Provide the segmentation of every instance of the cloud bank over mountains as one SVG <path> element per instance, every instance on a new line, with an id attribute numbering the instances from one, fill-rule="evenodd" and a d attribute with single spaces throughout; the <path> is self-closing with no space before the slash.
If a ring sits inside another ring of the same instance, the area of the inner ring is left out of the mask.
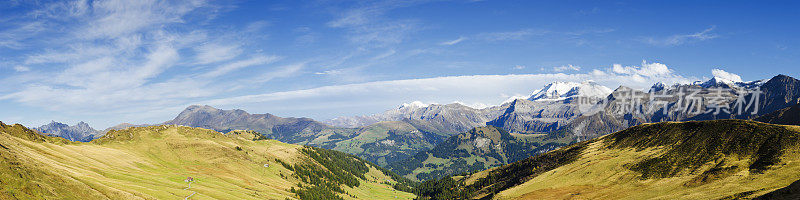
<path id="1" fill-rule="evenodd" d="M 688 83 L 699 80 L 661 62 L 638 62 L 639 55 L 589 60 L 565 59 L 545 53 L 593 56 L 593 52 L 603 52 L 603 40 L 616 41 L 615 34 L 624 34 L 616 27 L 538 27 L 527 24 L 506 27 L 461 29 L 433 19 L 418 18 L 416 14 L 402 15 L 404 11 L 419 10 L 424 1 L 412 2 L 319 3 L 312 6 L 276 5 L 282 9 L 267 9 L 265 16 L 255 17 L 232 11 L 249 8 L 233 2 L 214 2 L 202 0 L 159 1 L 153 0 L 133 1 L 113 0 L 75 1 L 10 2 L 0 3 L 10 9 L 0 13 L 0 54 L 4 55 L 0 64 L 0 108 L 7 110 L 0 118 L 38 126 L 54 120 L 75 124 L 79 118 L 99 128 L 125 122 L 138 124 L 164 121 L 188 105 L 205 104 L 227 109 L 239 108 L 258 113 L 272 113 L 283 116 L 313 117 L 322 120 L 336 117 L 377 113 L 407 102 L 446 103 L 457 102 L 474 107 L 496 105 L 514 98 L 529 97 L 534 90 L 554 81 L 576 82 L 591 81 L 613 89 L 620 85 L 647 89 L 654 83 Z M 720 38 L 715 26 L 696 33 L 687 32 L 650 40 L 665 46 L 675 46 Z M 308 12 L 315 13 L 313 21 L 288 21 L 275 17 Z M 733 81 L 742 80 L 738 75 L 715 69 L 712 76 Z M 468 7 L 481 2 L 459 2 Z M 565 52 L 574 48 L 589 49 L 590 53 L 582 50 Z M 627 41 L 631 44 L 642 45 L 641 41 Z M 493 52 L 509 55 L 495 56 Z"/>
<path id="2" fill-rule="evenodd" d="M 693 77 L 687 77 L 677 74 L 663 64 L 643 61 L 641 66 L 624 66 L 617 64 L 605 69 L 597 69 L 583 73 L 523 74 L 452 76 L 417 79 L 411 79 L 369 82 L 353 84 L 326 86 L 307 89 L 255 94 L 208 100 L 198 103 L 227 108 L 241 107 L 254 108 L 260 111 L 266 111 L 306 109 L 310 111 L 321 109 L 338 109 L 343 110 L 342 115 L 349 114 L 364 114 L 363 111 L 348 113 L 346 108 L 373 107 L 383 107 L 379 109 L 370 109 L 374 112 L 381 111 L 408 102 L 414 101 L 444 103 L 458 102 L 468 106 L 481 107 L 500 104 L 511 97 L 527 97 L 535 90 L 549 83 L 557 81 L 574 82 L 593 81 L 612 89 L 621 85 L 641 89 L 648 88 L 658 81 L 669 85 L 678 83 L 687 84 L 699 80 Z M 279 105 L 299 105 L 286 108 Z"/>

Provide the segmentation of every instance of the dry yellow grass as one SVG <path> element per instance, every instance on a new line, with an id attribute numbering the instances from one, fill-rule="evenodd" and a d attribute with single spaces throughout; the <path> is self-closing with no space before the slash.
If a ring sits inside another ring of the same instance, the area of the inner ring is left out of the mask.
<path id="1" fill-rule="evenodd" d="M 638 173 L 628 169 L 626 165 L 640 161 L 652 155 L 657 155 L 662 152 L 657 147 L 641 151 L 629 150 L 617 150 L 603 149 L 602 140 L 590 144 L 580 159 L 572 163 L 544 173 L 522 184 L 499 193 L 494 199 L 718 199 L 734 195 L 739 193 L 753 191 L 750 196 L 757 196 L 788 185 L 800 177 L 800 154 L 796 149 L 783 155 L 785 161 L 765 174 L 750 174 L 747 169 L 739 170 L 732 174 L 716 179 L 709 180 L 701 184 L 693 184 L 698 174 L 688 172 L 672 178 L 652 179 L 641 180 Z M 725 160 L 728 165 L 743 165 L 748 160 Z M 702 168 L 701 172 L 714 166 L 709 165 Z"/>
<path id="2" fill-rule="evenodd" d="M 0 199 L 182 199 L 190 195 L 192 199 L 293 199 L 297 197 L 288 191 L 300 181 L 290 177 L 292 172 L 276 162 L 276 158 L 291 164 L 299 162 L 314 162 L 298 151 L 302 146 L 286 144 L 273 140 L 254 140 L 242 135 L 226 135 L 210 130 L 176 126 L 162 126 L 140 127 L 111 132 L 105 137 L 89 143 L 49 142 L 33 141 L 28 138 L 14 136 L 10 133 L 13 127 L 4 125 L 0 138 Z M 391 198 L 408 199 L 414 198 L 412 194 L 396 191 L 381 181 L 364 181 L 361 186 L 354 188 L 342 187 L 359 199 Z M 368 180 L 392 180 L 375 169 L 366 175 Z M 195 180 L 191 185 L 183 180 L 191 176 Z M 341 195 L 348 200 L 351 196 Z"/>

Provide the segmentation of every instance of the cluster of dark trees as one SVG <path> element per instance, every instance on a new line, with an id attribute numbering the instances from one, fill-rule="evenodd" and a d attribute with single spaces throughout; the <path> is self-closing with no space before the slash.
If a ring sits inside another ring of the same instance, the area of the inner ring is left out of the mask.
<path id="1" fill-rule="evenodd" d="M 303 182 L 296 188 L 292 188 L 290 192 L 297 194 L 300 199 L 309 200 L 334 200 L 343 199 L 337 194 L 342 194 L 347 193 L 342 189 L 342 185 L 353 188 L 360 186 L 360 180 L 366 180 L 365 174 L 369 171 L 371 165 L 380 170 L 391 177 L 398 182 L 393 187 L 399 190 L 409 192 L 413 192 L 414 182 L 399 176 L 364 160 L 358 157 L 348 154 L 331 150 L 313 147 L 305 147 L 300 151 L 315 161 L 320 165 L 300 162 L 293 165 L 288 164 L 280 160 L 275 160 L 288 169 L 294 171 L 294 176 Z"/>

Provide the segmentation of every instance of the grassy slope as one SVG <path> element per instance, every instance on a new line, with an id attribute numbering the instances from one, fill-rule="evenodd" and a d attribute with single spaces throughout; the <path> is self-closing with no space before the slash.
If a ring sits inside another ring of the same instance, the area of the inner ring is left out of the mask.
<path id="1" fill-rule="evenodd" d="M 512 164 L 473 174 L 465 180 L 467 188 L 485 184 L 477 188 L 472 188 L 474 198 L 516 199 L 686 199 L 715 199 L 737 197 L 755 197 L 786 186 L 795 181 L 800 174 L 800 132 L 800 128 L 792 126 L 781 126 L 741 120 L 719 120 L 721 121 L 646 124 L 597 139 L 578 144 Z M 494 197 L 491 191 L 500 191 Z M 490 190 L 493 186 L 500 190 Z"/>
<path id="2" fill-rule="evenodd" d="M 387 166 L 397 173 L 413 180 L 425 180 L 436 179 L 446 176 L 484 170 L 529 157 L 538 153 L 542 153 L 557 147 L 567 145 L 571 140 L 567 138 L 548 138 L 546 134 L 511 134 L 501 129 L 492 126 L 478 127 L 464 133 L 455 135 L 438 144 L 433 149 L 421 152 L 406 160 Z M 480 142 L 484 143 L 478 147 Z"/>
<path id="3" fill-rule="evenodd" d="M 290 164 L 314 161 L 298 151 L 302 146 L 286 144 L 273 140 L 252 141 L 253 136 L 246 134 L 225 135 L 211 130 L 174 126 L 160 126 L 133 128 L 109 132 L 105 137 L 89 143 L 72 143 L 54 138 L 41 136 L 19 125 L 10 126 L 2 124 L 0 131 L 0 191 L 0 199 L 148 199 L 170 199 L 183 198 L 195 193 L 191 199 L 275 199 L 296 198 L 289 190 L 299 182 L 291 172 L 274 161 L 279 159 Z M 359 187 L 353 188 L 343 187 L 347 193 L 359 199 L 392 198 L 396 196 L 405 199 L 414 198 L 412 194 L 397 191 L 382 182 L 392 179 L 371 166 L 369 171 Z M 194 177 L 195 182 L 187 189 L 188 183 L 182 181 L 188 176 Z M 346 199 L 353 199 L 348 195 L 340 195 Z"/>
<path id="4" fill-rule="evenodd" d="M 379 165 L 384 166 L 395 161 L 405 159 L 420 151 L 431 149 L 435 145 L 431 144 L 432 138 L 419 130 L 410 124 L 402 121 L 392 121 L 388 122 L 380 122 L 361 128 L 355 132 L 356 137 L 336 142 L 331 149 L 352 154 L 373 162 Z"/>

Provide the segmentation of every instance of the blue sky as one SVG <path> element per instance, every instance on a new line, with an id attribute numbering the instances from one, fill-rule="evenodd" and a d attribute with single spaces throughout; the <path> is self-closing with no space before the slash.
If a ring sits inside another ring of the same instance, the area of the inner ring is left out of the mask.
<path id="1" fill-rule="evenodd" d="M 227 109 L 238 108 L 254 113 L 272 113 L 281 116 L 310 117 L 321 120 L 342 116 L 377 113 L 411 101 L 434 103 L 460 102 L 475 107 L 498 104 L 511 97 L 528 95 L 548 82 L 592 80 L 612 88 L 622 85 L 644 88 L 658 81 L 673 83 L 711 78 L 713 68 L 740 75 L 744 81 L 769 78 L 780 73 L 798 77 L 800 34 L 800 3 L 790 1 L 501 1 L 206 1 L 3 1 L 0 5 L 0 121 L 35 126 L 54 120 L 73 124 L 83 120 L 100 129 L 119 123 L 158 123 L 170 119 L 188 105 L 205 104 Z"/>

